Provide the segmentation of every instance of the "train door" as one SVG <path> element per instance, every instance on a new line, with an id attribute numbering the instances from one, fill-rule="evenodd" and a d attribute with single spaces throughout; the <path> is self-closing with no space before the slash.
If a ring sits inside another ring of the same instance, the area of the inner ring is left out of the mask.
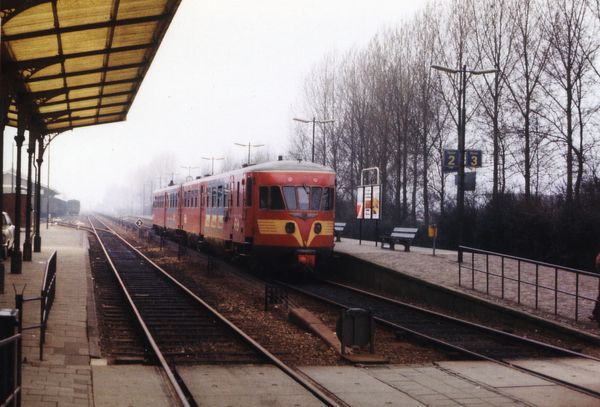
<path id="1" fill-rule="evenodd" d="M 177 228 L 182 230 L 183 226 L 183 221 L 182 216 L 183 218 L 183 187 L 181 187 L 181 188 L 177 190 L 177 198 L 176 203 L 177 217 L 178 223 Z"/>
<path id="2" fill-rule="evenodd" d="M 162 204 L 162 221 L 163 225 L 162 225 L 166 230 L 167 224 L 167 214 L 168 204 L 169 200 L 167 191 L 165 192 L 162 198 L 163 200 L 161 204 Z"/>
<path id="3" fill-rule="evenodd" d="M 246 173 L 244 181 L 244 199 L 243 216 L 244 224 L 246 225 L 245 230 L 245 235 L 251 234 L 252 229 L 253 215 L 252 209 L 253 203 L 253 178 L 252 173 Z"/>
<path id="4" fill-rule="evenodd" d="M 225 224 L 227 237 L 230 239 L 233 239 L 234 227 L 234 219 L 233 219 L 235 211 L 234 199 L 235 193 L 235 179 L 233 175 L 231 175 L 229 181 L 229 185 L 228 190 L 226 207 L 225 212 Z"/>
<path id="5" fill-rule="evenodd" d="M 204 186 L 203 184 L 199 186 L 199 202 L 198 206 L 199 216 L 199 234 L 202 238 L 205 233 L 205 210 L 206 206 L 205 205 L 206 201 L 205 194 L 205 184 Z"/>
<path id="6" fill-rule="evenodd" d="M 213 235 L 212 224 L 212 210 L 214 205 L 213 198 L 213 181 L 209 181 L 207 185 L 206 194 L 205 223 L 205 229 L 204 231 L 205 235 Z"/>
<path id="7" fill-rule="evenodd" d="M 227 196 L 228 182 L 226 179 L 218 180 L 217 189 L 217 214 L 216 218 L 217 226 L 216 234 L 221 237 L 225 237 L 223 233 L 224 227 L 224 223 L 225 213 L 227 202 Z"/>

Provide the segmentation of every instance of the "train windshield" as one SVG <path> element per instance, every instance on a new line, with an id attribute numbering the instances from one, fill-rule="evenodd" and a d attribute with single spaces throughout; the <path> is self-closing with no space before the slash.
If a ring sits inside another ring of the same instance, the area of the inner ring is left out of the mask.
<path id="1" fill-rule="evenodd" d="M 324 187 L 316 186 L 312 187 L 305 185 L 300 186 L 285 186 L 281 187 L 277 186 L 263 186 L 259 187 L 259 203 L 260 209 L 281 210 L 293 210 L 328 211 L 333 210 L 333 187 Z"/>

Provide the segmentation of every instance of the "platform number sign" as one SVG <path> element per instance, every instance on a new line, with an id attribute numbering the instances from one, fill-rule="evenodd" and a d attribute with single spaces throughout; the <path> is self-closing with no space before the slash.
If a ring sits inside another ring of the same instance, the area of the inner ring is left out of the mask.
<path id="1" fill-rule="evenodd" d="M 459 169 L 459 150 L 444 150 L 443 163 L 443 172 L 457 172 Z"/>
<path id="2" fill-rule="evenodd" d="M 467 150 L 466 153 L 466 166 L 469 167 L 476 168 L 480 168 L 482 165 L 482 152 L 479 150 Z"/>
<path id="3" fill-rule="evenodd" d="M 443 173 L 452 172 L 458 172 L 459 170 L 460 157 L 459 150 L 444 150 L 443 163 Z M 464 166 L 472 168 L 478 168 L 482 167 L 482 152 L 479 150 L 466 150 L 465 154 L 466 162 Z"/>

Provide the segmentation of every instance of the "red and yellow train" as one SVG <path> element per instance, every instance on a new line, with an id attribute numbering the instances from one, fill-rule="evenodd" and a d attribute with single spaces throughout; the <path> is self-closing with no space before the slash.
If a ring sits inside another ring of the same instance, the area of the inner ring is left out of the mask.
<path id="1" fill-rule="evenodd" d="M 160 189 L 153 193 L 153 222 L 156 233 L 166 231 L 183 239 L 190 245 L 202 247 L 207 246 L 220 253 L 227 253 L 233 257 L 246 257 L 265 262 L 272 266 L 298 265 L 305 267 L 314 267 L 332 254 L 334 243 L 335 174 L 331 168 L 313 163 L 298 161 L 278 161 L 249 166 L 235 171 L 206 177 Z"/>

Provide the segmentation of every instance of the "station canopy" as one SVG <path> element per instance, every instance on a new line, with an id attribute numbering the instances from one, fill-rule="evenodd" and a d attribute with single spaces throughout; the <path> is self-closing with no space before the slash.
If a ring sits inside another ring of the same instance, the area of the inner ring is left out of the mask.
<path id="1" fill-rule="evenodd" d="M 1 81 L 4 109 L 9 106 L 7 126 L 18 127 L 17 104 L 31 107 L 27 127 L 35 125 L 41 134 L 58 133 L 78 127 L 124 121 L 128 112 L 181 0 L 1 0 L 2 25 L 1 40 Z"/>

